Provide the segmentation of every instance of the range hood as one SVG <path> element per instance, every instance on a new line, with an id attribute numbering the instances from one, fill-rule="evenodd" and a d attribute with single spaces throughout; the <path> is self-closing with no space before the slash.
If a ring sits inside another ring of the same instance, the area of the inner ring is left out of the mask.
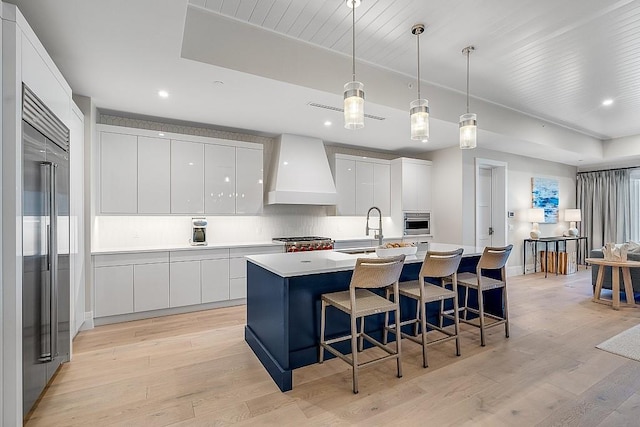
<path id="1" fill-rule="evenodd" d="M 267 204 L 328 205 L 335 205 L 337 201 L 337 194 L 323 142 L 321 139 L 289 134 L 283 134 L 277 139 L 274 150 L 269 182 Z"/>

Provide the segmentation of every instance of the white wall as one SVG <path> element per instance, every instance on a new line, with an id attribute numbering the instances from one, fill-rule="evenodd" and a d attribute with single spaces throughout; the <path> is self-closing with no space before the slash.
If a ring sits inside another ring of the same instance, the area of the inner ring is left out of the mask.
<path id="1" fill-rule="evenodd" d="M 85 303 L 85 279 L 86 275 L 84 230 L 85 226 L 84 205 L 84 116 L 82 112 L 73 102 L 69 121 L 70 137 L 70 255 L 71 270 L 70 307 L 72 307 L 70 332 L 72 339 L 84 323 Z"/>
<path id="2" fill-rule="evenodd" d="M 92 190 L 92 174 L 88 172 L 92 170 L 92 144 L 96 134 L 96 130 L 97 110 L 91 98 L 74 94 L 73 99 L 84 115 L 84 144 L 83 148 L 84 158 L 84 169 L 87 173 L 84 174 L 83 181 L 83 186 L 84 194 L 83 201 L 84 229 L 81 231 L 84 238 L 84 254 L 86 265 L 84 280 L 85 287 L 84 292 L 85 300 L 83 306 L 86 309 L 84 318 L 88 323 L 84 324 L 83 328 L 93 328 L 92 320 L 93 316 L 90 310 L 92 306 L 93 296 L 92 274 L 86 274 L 90 270 L 90 265 L 92 242 L 92 230 L 94 222 L 95 214 L 92 209 L 93 204 L 92 199 L 93 194 Z"/>
<path id="3" fill-rule="evenodd" d="M 430 153 L 428 159 L 433 162 L 432 169 L 432 223 L 433 241 L 444 243 L 463 244 L 463 233 L 460 225 L 463 221 L 462 198 L 463 185 L 462 162 L 462 151 L 456 147 L 451 147 L 446 149 L 438 150 Z"/>

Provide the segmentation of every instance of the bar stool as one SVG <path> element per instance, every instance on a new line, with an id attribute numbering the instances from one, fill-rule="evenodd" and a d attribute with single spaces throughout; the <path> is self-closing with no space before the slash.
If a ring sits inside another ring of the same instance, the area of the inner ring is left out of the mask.
<path id="1" fill-rule="evenodd" d="M 394 311 L 396 318 L 399 318 L 399 300 L 398 281 L 404 264 L 405 255 L 383 258 L 361 258 L 357 259 L 348 291 L 343 291 L 321 295 L 321 315 L 319 363 L 323 363 L 325 350 L 347 362 L 352 366 L 353 380 L 353 392 L 358 394 L 358 368 L 371 364 L 395 358 L 397 362 L 397 377 L 402 377 L 400 337 L 396 336 L 396 343 L 395 350 L 366 334 L 364 330 L 364 317 L 372 315 Z M 327 306 L 332 306 L 345 313 L 350 315 L 351 322 L 350 334 L 325 341 L 325 318 Z M 388 354 L 363 363 L 358 363 L 358 351 L 362 351 L 364 339 L 382 349 Z M 331 345 L 345 340 L 351 340 L 351 357 L 342 353 Z M 391 301 L 369 290 L 377 288 L 386 288 L 392 286 L 395 300 Z M 357 321 L 360 317 L 360 332 L 357 331 Z"/>
<path id="2" fill-rule="evenodd" d="M 401 336 L 422 345 L 423 367 L 428 367 L 427 358 L 427 346 L 452 340 L 456 340 L 456 355 L 460 356 L 459 328 L 458 315 L 457 272 L 462 256 L 463 249 L 461 248 L 454 251 L 446 252 L 437 252 L 431 251 L 427 252 L 419 273 L 419 278 L 413 281 L 401 282 L 399 286 L 399 295 L 416 300 L 416 318 L 399 322 L 400 326 L 409 325 L 414 325 L 414 334 L 410 335 L 401 331 Z M 454 317 L 453 332 L 443 327 L 442 319 L 445 300 L 452 300 Z M 427 304 L 438 301 L 442 304 L 438 316 L 440 321 L 438 326 L 427 322 L 426 317 Z M 442 332 L 445 336 L 428 342 L 427 337 L 427 327 Z M 440 279 L 441 286 L 436 285 L 426 282 L 425 278 Z M 452 286 L 452 290 L 445 289 L 444 285 L 446 279 Z M 385 325 L 388 325 L 388 312 L 385 316 Z M 386 344 L 386 335 L 387 331 L 385 327 L 385 335 L 383 340 Z M 420 328 L 421 334 L 417 335 Z M 389 297 L 389 289 L 386 296 Z M 396 328 L 393 324 L 390 328 Z"/>
<path id="3" fill-rule="evenodd" d="M 504 247 L 485 247 L 477 266 L 476 273 L 462 273 L 458 275 L 458 286 L 465 286 L 465 297 L 464 306 L 459 308 L 464 314 L 460 321 L 480 328 L 481 342 L 481 346 L 485 346 L 485 329 L 504 324 L 505 326 L 505 336 L 509 338 L 509 325 L 508 314 L 506 264 L 512 249 L 514 245 L 509 245 Z M 502 287 L 503 317 L 484 312 L 484 292 Z M 477 290 L 478 308 L 469 307 L 468 301 L 469 297 L 469 289 Z M 482 274 L 482 270 L 500 270 L 500 278 L 499 280 L 488 277 Z M 468 319 L 468 312 L 478 315 L 478 322 L 473 319 Z M 486 318 L 496 320 L 486 325 Z M 450 312 L 444 316 L 451 318 Z"/>

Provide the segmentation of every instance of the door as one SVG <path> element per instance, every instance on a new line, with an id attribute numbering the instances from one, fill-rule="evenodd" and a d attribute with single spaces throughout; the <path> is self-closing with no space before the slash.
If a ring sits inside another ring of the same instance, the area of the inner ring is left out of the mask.
<path id="1" fill-rule="evenodd" d="M 496 246 L 503 246 L 507 244 L 508 229 L 507 216 L 507 163 L 490 159 L 475 158 L 475 180 L 476 184 L 475 193 L 475 244 L 481 247 L 489 245 Z"/>
<path id="2" fill-rule="evenodd" d="M 493 198 L 492 193 L 492 169 L 488 168 L 480 168 L 478 178 L 478 193 L 476 210 L 477 214 L 478 228 L 477 232 L 478 236 L 477 241 L 479 247 L 493 246 L 492 237 L 493 233 L 492 214 L 492 202 Z"/>

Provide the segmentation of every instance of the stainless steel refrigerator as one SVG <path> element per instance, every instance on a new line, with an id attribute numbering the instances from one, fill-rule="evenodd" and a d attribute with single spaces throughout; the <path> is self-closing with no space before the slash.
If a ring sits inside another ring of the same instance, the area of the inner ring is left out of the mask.
<path id="1" fill-rule="evenodd" d="M 70 346 L 70 286 L 69 249 L 70 245 L 69 220 L 69 129 L 23 84 L 22 152 L 23 156 L 22 204 L 23 254 L 22 307 L 23 333 L 23 411 L 26 416 L 61 363 L 69 360 Z"/>

